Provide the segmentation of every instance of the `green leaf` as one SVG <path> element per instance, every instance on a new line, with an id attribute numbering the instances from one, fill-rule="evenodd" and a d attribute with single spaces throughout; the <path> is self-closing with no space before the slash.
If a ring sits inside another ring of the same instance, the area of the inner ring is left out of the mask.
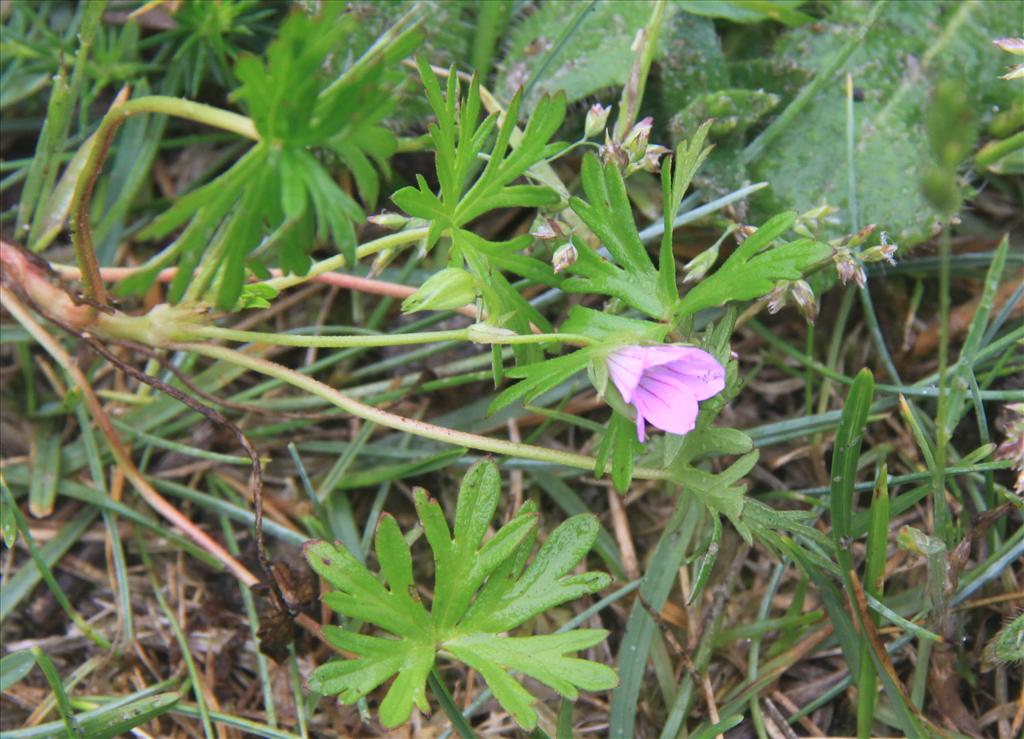
<path id="1" fill-rule="evenodd" d="M 614 162 L 602 165 L 592 152 L 584 157 L 581 174 L 586 200 L 574 197 L 570 201 L 570 206 L 612 256 L 617 264 L 604 260 L 580 238 L 572 238 L 578 253 L 577 261 L 568 269 L 574 275 L 562 285 L 566 291 L 596 293 L 612 296 L 656 319 L 667 319 L 676 300 L 676 288 L 663 283 L 639 236 L 622 176 Z M 670 276 L 674 273 L 674 257 L 665 262 L 664 274 Z"/>
<path id="2" fill-rule="evenodd" d="M 748 178 L 771 180 L 772 187 L 754 198 L 755 212 L 770 213 L 792 208 L 802 212 L 821 205 L 823 199 L 838 209 L 835 221 L 827 226 L 827 239 L 855 231 L 853 223 L 873 223 L 904 249 L 930 237 L 938 215 L 913 181 L 930 155 L 924 119 L 928 104 L 940 82 L 946 79 L 966 94 L 973 111 L 1008 110 L 1021 94 L 998 79 L 1007 62 L 992 40 L 1004 35 L 1019 35 L 1019 19 L 1015 24 L 1005 12 L 1003 3 L 890 2 L 841 69 L 865 95 L 854 103 L 854 199 L 850 199 L 844 142 L 847 123 L 845 92 L 839 79 L 828 81 L 752 166 Z M 806 80 L 826 68 L 836 53 L 863 25 L 877 3 L 845 2 L 824 5 L 821 21 L 781 34 L 771 53 L 778 60 L 744 85 L 788 97 L 794 91 L 779 84 L 787 75 Z M 969 177 L 949 185 L 958 200 Z M 908 57 L 922 62 L 910 68 L 904 63 Z M 857 218 L 851 218 L 851 206 L 857 206 Z"/>
<path id="3" fill-rule="evenodd" d="M 659 289 L 665 302 L 675 302 L 678 297 L 675 257 L 673 246 L 673 225 L 682 200 L 697 170 L 711 151 L 711 147 L 703 147 L 712 121 L 707 121 L 697 129 L 689 141 L 680 141 L 676 148 L 671 173 L 667 163 L 663 165 L 662 174 L 663 206 L 663 232 L 659 260 Z"/>
<path id="4" fill-rule="evenodd" d="M 830 507 L 832 518 L 832 531 L 841 568 L 844 574 L 852 569 L 850 550 L 852 531 L 853 499 L 856 474 L 860 459 L 860 449 L 873 395 L 874 383 L 871 371 L 865 367 L 857 375 L 845 402 L 833 446 L 831 477 Z"/>
<path id="5" fill-rule="evenodd" d="M 779 214 L 770 219 L 752 235 L 746 239 L 716 272 L 702 280 L 683 297 L 676 308 L 676 315 L 680 317 L 693 314 L 703 309 L 722 305 L 728 302 L 754 299 L 769 294 L 778 281 L 799 279 L 807 272 L 830 257 L 833 249 L 827 244 L 809 239 L 801 239 L 771 247 L 771 242 L 780 237 L 794 224 L 797 213 L 791 212 Z"/>
<path id="6" fill-rule="evenodd" d="M 582 513 L 567 520 L 552 532 L 526 571 L 516 580 L 514 585 L 497 596 L 478 598 L 464 617 L 461 629 L 499 632 L 512 630 L 530 618 L 557 605 L 607 587 L 612 580 L 607 574 L 596 572 L 573 575 L 568 574 L 593 546 L 600 528 L 597 518 Z"/>
<path id="7" fill-rule="evenodd" d="M 581 629 L 565 633 L 526 637 L 505 637 L 489 634 L 475 634 L 471 636 L 457 636 L 445 643 L 446 650 L 471 666 L 479 669 L 487 663 L 526 674 L 551 687 L 568 699 L 578 698 L 577 688 L 588 690 L 605 690 L 615 687 L 618 681 L 615 671 L 610 667 L 576 658 L 568 658 L 562 655 L 593 646 L 607 637 L 607 631 L 598 629 Z M 529 727 L 536 722 L 535 716 Z"/>
<path id="8" fill-rule="evenodd" d="M 57 493 L 57 483 L 60 478 L 61 446 L 61 434 L 45 426 L 38 425 L 33 428 L 30 461 L 31 469 L 28 499 L 29 509 L 33 516 L 40 518 L 48 517 L 53 511 Z"/>
<path id="9" fill-rule="evenodd" d="M 731 456 L 749 453 L 753 448 L 753 443 L 750 437 L 741 430 L 709 426 L 699 423 L 696 429 L 685 435 L 668 434 L 665 438 L 665 466 L 668 467 L 677 462 L 689 464 L 711 456 Z"/>
<path id="10" fill-rule="evenodd" d="M 616 298 L 653 318 L 662 318 L 666 308 L 657 289 L 656 274 L 641 278 L 628 271 L 624 270 L 601 258 L 588 246 L 575 236 L 572 241 L 578 252 L 577 261 L 567 270 L 573 274 L 564 281 L 562 287 L 567 292 L 573 292 L 597 294 Z"/>
<path id="11" fill-rule="evenodd" d="M 10 501 L 14 500 L 13 493 L 12 495 L 2 474 L 0 474 L 0 490 L 3 494 L 0 497 L 0 537 L 7 548 L 13 548 L 17 540 L 17 521 L 14 507 Z"/>
<path id="12" fill-rule="evenodd" d="M 371 206 L 379 196 L 380 180 L 377 169 L 388 171 L 387 161 L 396 149 L 396 139 L 381 123 L 395 106 L 391 92 L 399 80 L 388 68 L 398 65 L 419 40 L 412 16 L 403 17 L 360 57 L 344 60 L 345 68 L 334 76 L 331 60 L 347 56 L 338 53 L 357 31 L 358 18 L 341 4 L 326 4 L 315 16 L 299 11 L 290 14 L 262 57 L 242 53 L 234 68 L 241 83 L 234 96 L 247 110 L 262 139 L 224 173 L 187 194 L 139 233 L 142 238 L 161 239 L 185 224 L 179 239 L 120 291 L 141 291 L 147 288 L 159 269 L 174 258 L 180 270 L 169 292 L 170 300 L 209 300 L 213 291 L 221 309 L 235 309 L 245 279 L 245 265 L 254 249 L 262 243 L 274 246 L 281 271 L 304 274 L 310 263 L 309 253 L 318 243 L 331 241 L 352 265 L 355 260 L 355 224 L 365 220 L 361 206 L 338 185 L 335 171 L 339 161 L 350 170 L 361 198 Z M 193 272 L 205 259 L 214 260 L 200 272 L 204 279 L 193 281 Z"/>
<path id="13" fill-rule="evenodd" d="M 609 457 L 611 461 L 612 480 L 616 490 L 624 494 L 628 489 L 632 479 L 635 456 L 643 450 L 643 445 L 638 440 L 634 421 L 614 410 L 607 429 L 597 450 L 594 474 L 599 477 L 605 473 Z"/>
<path id="14" fill-rule="evenodd" d="M 664 324 L 630 318 L 602 311 L 598 311 L 581 305 L 575 305 L 570 308 L 568 316 L 559 329 L 564 333 L 582 334 L 605 343 L 639 344 L 644 343 L 661 343 L 669 328 Z"/>
<path id="15" fill-rule="evenodd" d="M 573 198 L 570 203 L 573 209 L 601 241 L 621 267 L 639 278 L 648 279 L 653 277 L 656 270 L 636 229 L 631 206 L 619 168 L 613 163 L 601 164 L 596 155 L 589 153 L 583 159 L 581 177 L 587 200 Z"/>
<path id="16" fill-rule="evenodd" d="M 0 659 L 0 692 L 4 692 L 28 674 L 36 662 L 34 653 L 28 649 L 24 649 L 7 655 Z"/>
<path id="17" fill-rule="evenodd" d="M 753 467 L 759 456 L 759 452 L 755 450 L 742 456 L 722 472 L 715 474 L 694 467 L 678 460 L 673 464 L 672 471 L 674 480 L 693 494 L 702 503 L 712 511 L 726 516 L 749 542 L 750 535 L 748 527 L 741 522 L 741 515 L 744 509 L 746 486 L 738 483 Z"/>
<path id="18" fill-rule="evenodd" d="M 799 26 L 814 21 L 813 17 L 797 10 L 800 5 L 805 4 L 800 0 L 678 0 L 678 5 L 687 12 L 706 17 L 723 19 L 740 24 L 749 24 L 772 20 L 787 26 Z"/>
<path id="19" fill-rule="evenodd" d="M 426 59 L 419 58 L 418 66 L 426 96 L 437 120 L 428 129 L 435 151 L 435 168 L 441 194 L 436 194 L 423 176 L 417 176 L 417 187 L 401 188 L 391 199 L 409 215 L 431 221 L 426 243 L 429 250 L 445 232 L 452 238 L 451 267 L 465 266 L 477 281 L 491 322 L 523 334 L 530 332 L 532 323 L 546 330 L 551 324 L 510 285 L 502 272 L 508 271 L 555 288 L 561 283 L 548 265 L 517 252 L 530 243 L 529 237 L 505 242 L 490 242 L 463 227 L 494 209 L 550 206 L 559 203 L 559 195 L 549 187 L 529 184 L 511 184 L 534 166 L 545 161 L 549 141 L 565 119 L 566 103 L 563 95 L 542 98 L 515 145 L 516 123 L 521 97 L 514 96 L 499 127 L 496 113 L 478 123 L 481 104 L 479 83 L 474 77 L 464 98 L 454 69 L 449 76 L 445 93 Z M 518 362 L 535 361 L 541 356 L 535 346 L 517 345 L 514 350 Z M 481 170 L 480 159 L 487 160 Z"/>
<path id="20" fill-rule="evenodd" d="M 582 630 L 544 636 L 508 636 L 504 634 L 552 607 L 605 588 L 612 578 L 600 572 L 573 573 L 599 536 L 600 524 L 591 513 L 574 516 L 555 529 L 530 563 L 539 524 L 535 504 L 527 503 L 491 537 L 487 538 L 501 495 L 500 475 L 494 462 L 484 461 L 469 469 L 459 491 L 454 528 L 450 529 L 439 504 L 418 488 L 414 497 L 423 532 L 435 558 L 434 587 L 421 589 L 415 581 L 411 549 L 393 517 L 382 516 L 374 543 L 381 573 L 378 579 L 342 545 L 310 541 L 304 550 L 311 567 L 334 588 L 323 596 L 324 603 L 347 618 L 370 624 L 390 634 L 386 637 L 360 633 L 330 625 L 323 627 L 324 637 L 333 645 L 356 656 L 352 659 L 332 661 L 317 668 L 310 679 L 310 687 L 350 705 L 394 677 L 380 708 L 380 721 L 390 729 L 408 720 L 413 707 L 428 711 L 425 686 L 439 652 L 445 652 L 479 671 L 505 709 L 527 730 L 534 728 L 538 719 L 531 705 L 537 700 L 511 673 L 528 675 L 567 697 L 576 698 L 579 690 L 605 690 L 618 682 L 612 668 L 566 655 L 592 646 L 607 636 L 603 630 Z M 418 595 L 424 590 L 434 593 L 429 611 Z"/>
<path id="21" fill-rule="evenodd" d="M 525 365 L 509 370 L 508 375 L 523 380 L 501 392 L 491 403 L 488 410 L 493 413 L 519 400 L 529 401 L 563 383 L 579 372 L 585 369 L 590 361 L 595 355 L 595 349 L 585 348 L 569 354 Z"/>
<path id="22" fill-rule="evenodd" d="M 542 3 L 513 27 L 506 40 L 506 50 L 502 65 L 504 74 L 499 74 L 496 89 L 499 98 L 508 99 L 530 79 L 532 86 L 526 106 L 528 110 L 544 95 L 564 91 L 570 101 L 576 101 L 609 88 L 624 85 L 635 56 L 631 48 L 637 31 L 645 26 L 650 16 L 649 3 L 627 0 L 603 0 L 594 4 L 575 27 L 570 27 L 586 7 L 585 3 L 563 2 Z M 565 27 L 572 31 L 559 47 L 549 48 Z M 538 53 L 538 49 L 550 49 L 549 53 Z"/>

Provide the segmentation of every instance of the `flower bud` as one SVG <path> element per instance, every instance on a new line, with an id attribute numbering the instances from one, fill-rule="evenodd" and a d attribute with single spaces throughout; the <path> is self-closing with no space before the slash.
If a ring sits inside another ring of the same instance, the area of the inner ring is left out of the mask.
<path id="1" fill-rule="evenodd" d="M 415 292 L 402 302 L 402 312 L 409 313 L 425 310 L 448 310 L 458 308 L 472 302 L 476 297 L 476 287 L 474 277 L 464 270 L 457 268 L 446 268 L 433 275 Z"/>
<path id="2" fill-rule="evenodd" d="M 835 207 L 827 204 L 823 204 L 800 214 L 797 219 L 793 227 L 794 232 L 807 238 L 816 238 L 814 230 L 820 228 L 821 224 L 828 220 L 832 220 L 832 216 L 839 210 Z"/>
<path id="3" fill-rule="evenodd" d="M 807 282 L 803 280 L 795 280 L 790 287 L 790 292 L 795 302 L 809 324 L 814 324 L 816 318 L 818 313 L 818 308 L 813 290 Z"/>
<path id="4" fill-rule="evenodd" d="M 647 146 L 643 157 L 640 163 L 640 168 L 650 173 L 656 173 L 660 172 L 661 164 L 661 157 L 665 154 L 670 152 L 671 150 L 663 146 L 654 144 Z"/>
<path id="5" fill-rule="evenodd" d="M 404 227 L 409 222 L 408 218 L 399 214 L 393 213 L 387 211 L 383 211 L 379 214 L 371 215 L 366 219 L 371 223 L 386 229 L 396 230 Z"/>
<path id="6" fill-rule="evenodd" d="M 785 282 L 779 282 L 773 289 L 769 295 L 767 307 L 769 314 L 776 314 L 785 306 L 788 286 Z"/>
<path id="7" fill-rule="evenodd" d="M 1024 38 L 1000 38 L 992 41 L 1000 50 L 1019 56 L 1024 56 Z M 1007 73 L 999 77 L 999 79 L 1006 80 L 1012 80 L 1024 77 L 1024 64 L 1018 64 L 1008 67 Z"/>
<path id="8" fill-rule="evenodd" d="M 846 245 L 849 247 L 855 247 L 865 242 L 869 236 L 873 233 L 876 228 L 876 224 L 869 224 L 858 231 L 854 236 L 850 238 Z"/>
<path id="9" fill-rule="evenodd" d="M 735 230 L 737 244 L 741 244 L 750 236 L 757 232 L 758 228 L 756 226 L 743 224 Z"/>
<path id="10" fill-rule="evenodd" d="M 845 248 L 841 248 L 834 254 L 833 258 L 841 284 L 846 285 L 851 278 L 860 288 L 866 286 L 866 274 L 863 268 L 849 250 Z"/>
<path id="11" fill-rule="evenodd" d="M 894 255 L 898 249 L 898 244 L 889 243 L 885 232 L 881 233 L 881 243 L 862 252 L 861 257 L 864 262 L 872 263 L 884 261 L 893 266 L 896 264 Z"/>
<path id="12" fill-rule="evenodd" d="M 653 125 L 653 118 L 648 116 L 635 124 L 632 129 L 623 141 L 622 146 L 628 153 L 631 161 L 641 158 L 646 151 L 648 141 Z"/>
<path id="13" fill-rule="evenodd" d="M 701 280 L 718 259 L 720 241 L 706 249 L 684 265 L 683 270 L 686 275 L 683 281 L 684 285 Z"/>
<path id="14" fill-rule="evenodd" d="M 1024 38 L 1014 38 L 1008 37 L 993 40 L 993 44 L 1002 50 L 1017 55 L 1024 55 Z"/>
<path id="15" fill-rule="evenodd" d="M 588 139 L 598 134 L 604 130 L 611 110 L 611 106 L 606 107 L 599 103 L 595 103 L 589 110 L 586 116 L 585 123 L 584 138 Z"/>
<path id="16" fill-rule="evenodd" d="M 552 264 L 554 272 L 558 273 L 566 269 L 574 264 L 578 257 L 578 251 L 572 242 L 566 242 L 556 249 L 552 257 Z"/>
<path id="17" fill-rule="evenodd" d="M 607 130 L 605 132 L 605 144 L 600 147 L 599 152 L 603 164 L 614 163 L 620 167 L 624 167 L 630 162 L 630 156 L 617 141 L 611 138 Z"/>
<path id="18" fill-rule="evenodd" d="M 548 241 L 566 238 L 567 231 L 565 225 L 556 219 L 546 218 L 538 218 L 535 222 L 530 232 L 533 237 L 542 241 Z"/>

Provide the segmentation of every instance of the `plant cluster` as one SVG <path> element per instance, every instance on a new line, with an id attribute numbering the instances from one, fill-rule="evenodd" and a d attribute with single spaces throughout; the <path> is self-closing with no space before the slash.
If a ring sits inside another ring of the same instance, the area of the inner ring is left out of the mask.
<path id="1" fill-rule="evenodd" d="M 517 727 L 543 737 L 549 719 L 543 686 L 562 698 L 554 732 L 569 737 L 581 693 L 612 691 L 606 719 L 612 737 L 636 734 L 641 699 L 655 706 L 662 735 L 715 736 L 748 720 L 761 737 L 776 720 L 759 698 L 797 659 L 822 644 L 837 647 L 858 695 L 852 712 L 859 737 L 878 723 L 918 738 L 941 731 L 922 700 L 927 680 L 953 673 L 959 606 L 987 583 L 1019 576 L 1024 508 L 1001 476 L 1022 457 L 992 440 L 984 403 L 1021 399 L 1006 382 L 1020 366 L 1012 315 L 1024 295 L 1002 278 L 1019 261 L 1008 236 L 993 240 L 957 360 L 950 357 L 951 229 L 983 173 L 997 191 L 1015 192 L 1023 109 L 1008 91 L 1019 69 L 974 92 L 957 80 L 1021 45 L 1003 35 L 956 73 L 937 59 L 1000 26 L 990 4 L 739 2 L 621 2 L 295 3 L 187 1 L 116 17 L 104 2 L 5 6 L 2 108 L 42 115 L 35 151 L 2 184 L 20 188 L 1 250 L 6 357 L 19 372 L 18 422 L 32 440 L 2 465 L 0 527 L 7 548 L 24 547 L 36 574 L 10 580 L 1 623 L 42 579 L 74 627 L 104 654 L 127 650 L 135 640 L 128 551 L 118 522 L 153 532 L 234 575 L 264 653 L 298 668 L 296 627 L 342 654 L 315 667 L 304 684 L 314 701 L 328 695 L 393 729 L 430 711 L 428 687 L 455 731 L 472 736 L 471 707 L 456 705 L 444 670 L 476 674 Z M 61 718 L 47 730 L 108 737 L 192 707 L 208 736 L 218 715 L 154 569 L 153 545 L 138 535 L 133 546 L 188 671 L 122 701 L 72 701 L 52 658 L 36 645 L 0 660 L 0 692 L 40 667 Z M 938 274 L 937 360 L 913 382 L 901 378 L 868 287 L 876 276 L 917 274 L 912 314 L 922 305 L 926 269 Z M 121 615 L 114 640 L 77 611 L 52 569 L 101 512 Z M 799 411 L 753 426 L 730 410 L 767 364 L 806 389 Z M 766 561 L 772 569 L 754 620 L 725 628 L 728 589 Z M 623 506 L 656 489 L 669 501 L 639 564 Z M 983 663 L 1006 693 L 1006 665 L 1020 660 L 1020 616 L 987 638 Z M 844 370 L 845 331 L 857 299 L 881 374 Z M 709 667 L 716 650 L 747 638 L 749 670 L 713 694 Z M 42 546 L 25 516 L 51 517 L 64 497 L 87 505 L 58 538 Z M 681 571 L 690 642 L 673 674 L 669 605 Z M 876 166 L 887 155 L 921 166 L 904 208 Z M 811 472 L 779 479 L 763 452 L 796 438 Z M 316 621 L 315 596 L 279 553 L 300 544 L 334 622 Z M 153 453 L 200 458 L 193 486 L 168 481 L 151 467 Z M 799 309 L 804 351 L 761 323 L 791 302 Z M 891 71 L 899 41 L 922 54 L 926 83 L 916 87 Z M 166 499 L 179 496 L 219 516 L 225 545 Z M 167 147 L 202 158 L 201 174 L 172 179 L 161 157 Z M 409 493 L 415 518 L 389 495 L 395 483 L 432 474 L 438 501 L 418 486 Z M 471 392 L 429 418 L 409 400 L 466 386 Z M 890 549 L 927 572 L 892 594 Z M 896 263 L 937 224 L 939 260 Z M 305 297 L 322 282 L 351 291 L 350 304 L 311 306 Z M 838 294 L 827 348 L 814 347 L 819 302 Z M 456 357 L 439 370 L 392 376 L 400 367 L 450 349 Z M 213 428 L 245 455 L 197 448 L 198 428 Z M 900 428 L 902 446 L 864 444 L 880 419 Z M 913 642 L 917 652 L 909 691 L 891 656 Z M 581 626 L 616 607 L 624 614 L 622 633 Z M 697 222 L 715 230 L 711 243 L 688 249 L 680 236 Z M 462 478 L 450 528 L 442 504 L 452 469 Z M 294 470 L 302 501 L 277 494 L 282 464 Z M 591 507 L 606 484 L 615 538 Z M 235 542 L 236 524 L 252 528 L 254 569 Z M 927 520 L 890 533 L 891 522 L 923 505 Z M 292 737 L 277 726 L 231 718 L 239 729 Z M 266 657 L 256 656 L 265 703 L 274 704 Z M 77 264 L 63 265 L 54 246 L 66 231 Z M 523 474 L 556 505 L 523 497 Z M 373 504 L 354 503 L 347 491 L 377 486 Z M 958 424 L 973 414 L 979 438 L 958 439 Z M 60 396 L 43 401 L 33 361 Z M 332 441 L 337 416 L 354 421 L 342 443 Z M 872 88 L 858 111 L 852 73 Z M 848 72 L 844 96 L 828 87 L 840 68 Z M 524 442 L 519 425 L 530 414 L 542 421 Z M 782 587 L 789 588 L 783 616 L 769 617 Z M 301 694 L 295 701 L 299 733 L 308 732 Z M 581 603 L 619 581 L 619 588 L 591 607 Z M 302 457 L 332 460 L 310 476 Z M 979 105 L 1005 105 L 1000 116 L 977 116 Z M 125 505 L 126 484 L 149 508 Z M 591 549 L 609 572 L 586 570 Z M 937 711 L 961 731 L 978 725 Z M 949 32 L 929 40 L 922 20 Z M 412 554 L 425 538 L 433 563 Z M 113 267 L 127 249 L 137 267 Z M 31 107 L 50 79 L 47 105 Z M 754 479 L 775 489 L 751 495 Z M 90 350 L 76 363 L 68 345 Z M 220 469 L 247 468 L 248 481 Z"/>

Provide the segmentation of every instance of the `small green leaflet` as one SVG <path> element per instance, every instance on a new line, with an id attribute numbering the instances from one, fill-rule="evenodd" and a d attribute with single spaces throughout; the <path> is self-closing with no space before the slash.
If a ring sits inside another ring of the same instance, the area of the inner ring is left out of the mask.
<path id="1" fill-rule="evenodd" d="M 707 308 L 719 306 L 731 301 L 742 301 L 758 298 L 769 293 L 779 281 L 796 280 L 831 256 L 833 250 L 828 244 L 804 238 L 769 248 L 770 243 L 785 234 L 796 221 L 796 212 L 785 212 L 772 217 L 752 235 L 746 239 L 715 273 L 703 279 L 684 296 L 675 309 L 676 318 L 681 318 Z"/>
<path id="2" fill-rule="evenodd" d="M 574 197 L 570 202 L 572 209 L 597 237 L 615 260 L 614 264 L 602 258 L 580 238 L 572 239 L 578 253 L 578 261 L 568 269 L 574 275 L 564 282 L 563 287 L 568 292 L 596 293 L 616 297 L 654 319 L 663 319 L 670 316 L 676 295 L 667 296 L 660 286 L 659 275 L 638 234 L 622 175 L 613 163 L 602 166 L 595 155 L 589 153 L 584 157 L 581 174 L 586 200 Z"/>

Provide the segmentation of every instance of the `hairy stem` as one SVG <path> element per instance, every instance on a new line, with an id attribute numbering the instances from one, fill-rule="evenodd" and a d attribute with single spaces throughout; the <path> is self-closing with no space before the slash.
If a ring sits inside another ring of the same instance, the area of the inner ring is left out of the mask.
<path id="1" fill-rule="evenodd" d="M 387 250 L 419 241 L 427 236 L 429 228 L 409 229 L 384 236 L 357 247 L 356 252 L 356 260 Z M 275 277 L 263 283 L 279 291 L 310 280 L 345 266 L 346 262 L 344 255 L 339 254 L 313 264 L 305 275 L 288 274 Z"/>
<path id="2" fill-rule="evenodd" d="M 212 326 L 201 326 L 190 331 L 189 339 L 208 339 L 298 347 L 335 348 L 363 347 L 370 348 L 392 346 L 414 345 L 447 341 L 464 341 L 489 344 L 514 345 L 554 342 L 585 346 L 593 344 L 594 340 L 587 336 L 572 334 L 493 334 L 485 337 L 474 332 L 474 327 L 440 331 L 398 334 L 327 336 L 316 336 L 263 332 L 244 331 Z"/>
<path id="3" fill-rule="evenodd" d="M 169 347 L 175 350 L 188 352 L 237 365 L 283 381 L 320 398 L 353 415 L 382 426 L 444 443 L 507 456 L 562 465 L 579 469 L 594 470 L 595 460 L 588 456 L 459 431 L 400 416 L 357 401 L 321 382 L 282 365 L 227 348 L 196 343 L 180 343 Z M 664 470 L 642 467 L 634 469 L 634 477 L 638 479 L 669 479 L 669 473 Z"/>

